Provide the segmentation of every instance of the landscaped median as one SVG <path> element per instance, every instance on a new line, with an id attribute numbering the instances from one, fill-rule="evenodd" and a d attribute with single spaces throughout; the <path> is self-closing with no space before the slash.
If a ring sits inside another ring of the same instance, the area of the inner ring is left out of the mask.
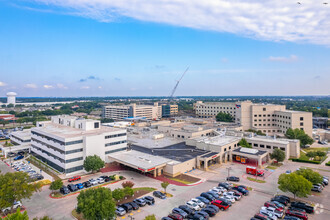
<path id="1" fill-rule="evenodd" d="M 73 195 L 78 194 L 83 191 L 86 190 L 93 188 L 97 188 L 106 186 L 112 184 L 116 183 L 120 181 L 125 180 L 123 179 L 121 180 L 116 180 L 108 182 L 95 186 L 78 191 L 69 193 L 70 194 L 63 195 L 62 193 L 58 192 L 53 192 L 49 194 L 49 197 L 55 199 L 59 199 L 64 198 L 68 196 L 72 196 Z"/>
<path id="2" fill-rule="evenodd" d="M 247 177 L 248 180 L 251 181 L 259 183 L 266 183 L 266 181 L 258 179 L 253 178 L 251 177 Z"/>
<path id="3" fill-rule="evenodd" d="M 325 164 L 326 166 L 330 166 L 330 161 Z"/>
<path id="4" fill-rule="evenodd" d="M 290 159 L 294 162 L 299 162 L 315 164 L 320 164 L 325 160 L 327 159 L 327 154 L 328 148 L 308 148 L 300 151 L 300 158 L 298 158 Z"/>

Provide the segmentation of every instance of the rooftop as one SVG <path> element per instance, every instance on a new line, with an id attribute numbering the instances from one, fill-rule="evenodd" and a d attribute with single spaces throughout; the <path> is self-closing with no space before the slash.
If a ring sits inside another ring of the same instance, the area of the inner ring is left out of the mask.
<path id="1" fill-rule="evenodd" d="M 290 140 L 291 142 L 294 141 L 292 142 L 297 142 L 300 140 L 292 139 L 278 138 L 274 139 L 274 137 L 268 136 L 255 136 L 253 137 L 247 137 L 246 140 L 253 140 L 266 142 L 270 143 L 274 143 L 289 144 Z"/>
<path id="2" fill-rule="evenodd" d="M 263 155 L 269 152 L 265 151 L 263 151 L 255 149 L 247 148 L 239 147 L 241 148 L 238 148 L 234 150 L 233 151 L 233 152 L 237 152 L 251 155 Z"/>
<path id="3" fill-rule="evenodd" d="M 28 140 L 31 139 L 31 129 L 25 129 L 27 130 L 20 131 L 16 131 L 11 133 L 11 135 L 19 138 L 24 140 Z"/>
<path id="4" fill-rule="evenodd" d="M 210 137 L 202 137 L 196 138 L 194 139 L 198 142 L 203 142 L 208 144 L 219 145 L 217 146 L 222 146 L 233 143 L 234 142 L 238 141 L 242 138 L 238 137 L 232 136 L 224 136 L 218 135 L 220 136 Z"/>

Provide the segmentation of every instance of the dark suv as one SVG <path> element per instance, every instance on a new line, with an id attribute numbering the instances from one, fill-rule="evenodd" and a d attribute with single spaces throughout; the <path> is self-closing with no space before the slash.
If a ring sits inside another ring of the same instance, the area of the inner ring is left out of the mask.
<path id="1" fill-rule="evenodd" d="M 64 187 L 61 187 L 60 192 L 65 195 L 66 194 L 70 193 L 70 191 L 66 186 L 62 186 Z"/>
<path id="2" fill-rule="evenodd" d="M 70 184 L 67 186 L 70 191 L 73 192 L 77 191 L 78 189 L 74 184 Z"/>
<path id="3" fill-rule="evenodd" d="M 127 213 L 131 212 L 133 209 L 133 208 L 130 204 L 126 203 L 124 204 L 121 205 L 121 206 L 126 212 Z"/>
<path id="4" fill-rule="evenodd" d="M 154 198 L 150 196 L 146 196 L 142 199 L 144 199 L 148 205 L 153 205 L 155 202 Z"/>
<path id="5" fill-rule="evenodd" d="M 308 213 L 312 213 L 314 212 L 314 208 L 313 207 L 306 204 L 307 203 L 299 202 L 292 202 L 291 205 L 293 207 L 299 208 L 304 210 Z"/>

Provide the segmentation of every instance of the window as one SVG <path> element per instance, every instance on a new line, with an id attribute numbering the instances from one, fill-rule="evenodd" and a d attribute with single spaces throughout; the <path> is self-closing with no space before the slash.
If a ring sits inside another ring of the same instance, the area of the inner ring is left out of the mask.
<path id="1" fill-rule="evenodd" d="M 281 147 L 280 149 L 283 151 L 285 151 L 285 148 Z"/>
<path id="2" fill-rule="evenodd" d="M 257 117 L 257 115 L 254 115 L 254 117 Z"/>
<path id="3" fill-rule="evenodd" d="M 302 117 L 300 117 L 301 122 L 303 120 L 305 119 Z"/>
<path id="4" fill-rule="evenodd" d="M 303 126 L 304 125 L 302 121 L 300 124 L 300 126 Z"/>
<path id="5" fill-rule="evenodd" d="M 266 147 L 267 149 L 271 149 L 271 146 L 267 145 Z"/>
<path id="6" fill-rule="evenodd" d="M 111 146 L 119 144 L 125 143 L 128 141 L 125 140 L 121 141 L 113 142 L 105 144 L 105 147 Z"/>
<path id="7" fill-rule="evenodd" d="M 258 147 L 258 144 L 253 144 L 254 147 Z"/>
<path id="8" fill-rule="evenodd" d="M 119 149 L 112 150 L 108 151 L 105 151 L 105 154 L 108 154 L 117 152 L 126 150 L 126 148 L 121 148 Z"/>
<path id="9" fill-rule="evenodd" d="M 71 159 L 65 161 L 65 163 L 69 163 L 78 161 L 83 160 L 83 157 L 80 157 Z"/>
<path id="10" fill-rule="evenodd" d="M 80 152 L 84 151 L 83 150 L 83 148 L 79 148 L 81 149 L 69 150 L 71 151 L 65 151 L 65 154 L 70 154 Z"/>
<path id="11" fill-rule="evenodd" d="M 263 111 L 266 111 L 266 108 L 263 108 Z"/>
<path id="12" fill-rule="evenodd" d="M 257 126 L 257 124 L 254 124 L 254 126 Z"/>
<path id="13" fill-rule="evenodd" d="M 229 146 L 229 150 L 231 150 L 231 146 Z"/>
<path id="14" fill-rule="evenodd" d="M 261 144 L 260 143 L 260 148 L 265 148 L 265 146 Z"/>
<path id="15" fill-rule="evenodd" d="M 224 151 L 227 151 L 226 147 L 225 149 L 224 147 Z"/>
<path id="16" fill-rule="evenodd" d="M 117 137 L 125 136 L 128 134 L 124 133 L 120 133 L 122 134 L 118 134 L 105 136 L 105 140 L 106 139 Z"/>
<path id="17" fill-rule="evenodd" d="M 99 122 L 95 122 L 94 124 L 94 128 L 99 128 Z"/>
<path id="18" fill-rule="evenodd" d="M 81 166 L 83 165 L 71 168 L 65 170 L 66 173 L 69 173 L 81 170 L 83 170 L 83 166 Z"/>

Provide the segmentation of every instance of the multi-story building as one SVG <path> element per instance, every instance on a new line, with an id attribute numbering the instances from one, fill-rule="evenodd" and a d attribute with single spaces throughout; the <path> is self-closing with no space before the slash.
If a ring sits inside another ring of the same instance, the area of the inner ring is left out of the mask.
<path id="1" fill-rule="evenodd" d="M 289 127 L 293 129 L 298 128 L 305 131 L 309 136 L 312 136 L 312 113 L 310 112 L 290 111 L 286 109 L 285 105 L 261 104 L 258 103 L 256 104 L 249 101 L 239 102 L 209 102 L 205 103 L 198 101 L 194 106 L 195 111 L 197 116 L 204 118 L 214 117 L 220 112 L 231 114 L 234 119 L 235 119 L 235 123 L 240 124 L 244 130 L 252 129 L 261 131 L 270 135 L 275 134 L 283 135 Z"/>
<path id="2" fill-rule="evenodd" d="M 14 142 L 12 143 L 20 145 L 25 144 L 30 144 L 31 140 L 31 130 L 29 129 L 25 129 L 27 130 L 13 132 L 10 134 L 10 138 L 11 142 Z"/>
<path id="3" fill-rule="evenodd" d="M 178 105 L 167 104 L 163 104 L 162 107 L 162 117 L 172 117 L 177 115 L 178 113 Z"/>
<path id="4" fill-rule="evenodd" d="M 128 117 L 141 117 L 146 119 L 153 120 L 160 119 L 162 116 L 162 106 L 159 106 L 157 102 L 153 104 L 155 105 L 138 105 L 134 104 L 126 105 L 111 105 L 105 106 L 104 105 L 102 114 L 103 118 L 110 118 L 116 120 L 121 120 Z"/>
<path id="5" fill-rule="evenodd" d="M 109 162 L 108 155 L 112 153 L 126 150 L 127 146 L 127 137 L 126 130 L 101 126 L 100 121 L 96 120 L 86 119 L 69 116 L 53 116 L 50 121 L 42 122 L 38 122 L 36 127 L 31 129 L 31 150 L 35 156 L 55 169 L 66 174 L 71 174 L 74 172 L 83 172 L 83 162 L 86 157 L 92 155 L 96 155 L 106 162 Z"/>

